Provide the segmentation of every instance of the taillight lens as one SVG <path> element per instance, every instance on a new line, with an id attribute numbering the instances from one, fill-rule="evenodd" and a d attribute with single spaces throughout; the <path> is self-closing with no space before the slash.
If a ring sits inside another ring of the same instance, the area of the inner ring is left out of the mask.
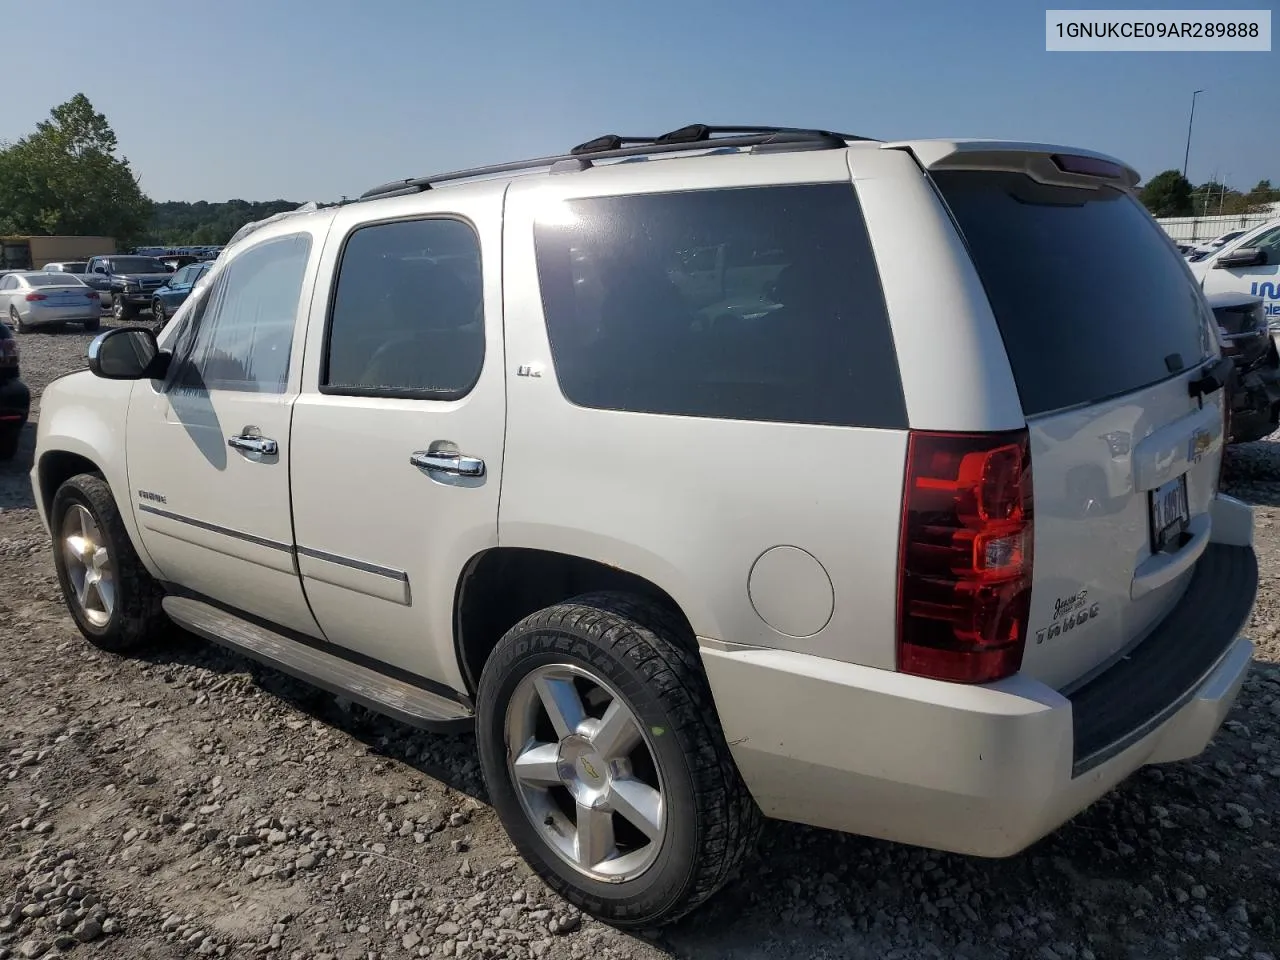
<path id="1" fill-rule="evenodd" d="M 33 292 L 26 295 L 24 299 L 29 302 L 42 301 L 48 299 L 46 295 Z"/>
<path id="2" fill-rule="evenodd" d="M 84 292 L 84 296 L 89 299 L 95 300 L 99 299 L 99 294 L 94 290 L 88 290 Z"/>
<path id="3" fill-rule="evenodd" d="M 898 667 L 903 672 L 936 679 L 969 683 L 989 682 L 1019 671 L 1027 635 L 1032 579 L 1033 517 L 1029 434 L 1025 430 L 978 434 L 912 432 L 909 438 L 899 568 Z"/>

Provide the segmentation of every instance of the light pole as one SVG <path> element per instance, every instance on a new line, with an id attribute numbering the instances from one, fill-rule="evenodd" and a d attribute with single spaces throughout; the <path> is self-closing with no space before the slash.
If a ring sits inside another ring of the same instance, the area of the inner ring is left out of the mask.
<path id="1" fill-rule="evenodd" d="M 1196 96 L 1205 90 L 1199 89 L 1193 92 L 1190 116 L 1188 125 L 1188 129 L 1186 145 L 1186 151 L 1184 155 L 1184 162 L 1183 175 L 1185 180 L 1187 174 L 1192 128 L 1194 118 L 1195 102 Z"/>

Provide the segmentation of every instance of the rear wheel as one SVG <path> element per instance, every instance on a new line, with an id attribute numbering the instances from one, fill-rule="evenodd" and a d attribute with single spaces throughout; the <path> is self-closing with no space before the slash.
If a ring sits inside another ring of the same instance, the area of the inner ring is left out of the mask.
<path id="1" fill-rule="evenodd" d="M 86 331 L 95 331 L 99 329 L 101 324 L 101 319 L 96 317 L 94 318 L 85 319 L 83 326 Z"/>
<path id="2" fill-rule="evenodd" d="M 11 306 L 9 311 L 11 324 L 16 331 L 20 333 L 25 333 L 29 332 L 29 327 L 22 319 L 15 307 Z"/>
<path id="3" fill-rule="evenodd" d="M 490 655 L 480 682 L 477 729 L 482 766 L 491 799 L 516 847 L 544 881 L 570 902 L 607 922 L 626 928 L 669 923 L 692 910 L 722 887 L 752 847 L 760 815 L 729 754 L 698 659 L 683 626 L 660 605 L 616 594 L 586 595 L 540 611 L 513 627 Z"/>
<path id="4" fill-rule="evenodd" d="M 82 634 L 93 644 L 111 652 L 125 652 L 141 646 L 153 639 L 168 622 L 160 607 L 164 593 L 142 564 L 130 540 L 108 484 L 97 474 L 80 474 L 64 482 L 55 495 L 51 511 L 55 566 L 65 601 Z"/>

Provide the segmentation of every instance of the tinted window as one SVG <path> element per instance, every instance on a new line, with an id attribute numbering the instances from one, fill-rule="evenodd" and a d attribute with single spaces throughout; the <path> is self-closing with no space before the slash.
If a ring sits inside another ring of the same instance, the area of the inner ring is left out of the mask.
<path id="1" fill-rule="evenodd" d="M 287 386 L 290 354 L 303 277 L 310 248 L 310 238 L 305 234 L 269 240 L 242 253 L 227 265 L 221 276 L 188 316 L 174 353 L 183 360 L 175 381 L 181 388 L 196 390 L 218 389 L 282 394 Z"/>
<path id="2" fill-rule="evenodd" d="M 1115 189 L 1092 190 L 1040 185 L 1021 173 L 943 171 L 933 174 L 965 236 L 1002 333 L 1026 416 L 1128 393 L 1195 365 L 1213 349 L 1214 333 L 1211 313 L 1181 258 L 1135 200 Z"/>
<path id="3" fill-rule="evenodd" d="M 112 272 L 124 274 L 133 273 L 166 273 L 167 269 L 164 263 L 157 259 L 145 257 L 115 257 L 110 262 Z"/>
<path id="4" fill-rule="evenodd" d="M 900 428 L 906 425 L 904 401 L 881 289 L 855 192 L 849 184 L 820 184 L 572 200 L 534 230 L 545 314 L 557 375 L 567 399 L 583 406 L 689 416 Z"/>
<path id="5" fill-rule="evenodd" d="M 332 310 L 324 388 L 328 392 L 450 399 L 466 395 L 478 379 L 485 354 L 479 244 L 473 229 L 459 220 L 428 219 L 371 225 L 354 231 L 347 242 L 339 268 Z"/>
<path id="6" fill-rule="evenodd" d="M 1275 265 L 1280 264 L 1280 227 L 1261 235 L 1247 245 L 1263 250 L 1267 255 L 1266 265 Z"/>
<path id="7" fill-rule="evenodd" d="M 31 274 L 26 277 L 26 284 L 33 287 L 50 286 L 58 286 L 62 287 L 83 285 L 79 279 L 73 275 L 59 274 Z"/>

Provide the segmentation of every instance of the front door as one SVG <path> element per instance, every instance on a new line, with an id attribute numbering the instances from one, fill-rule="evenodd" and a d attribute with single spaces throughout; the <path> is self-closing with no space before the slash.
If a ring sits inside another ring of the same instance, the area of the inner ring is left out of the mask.
<path id="1" fill-rule="evenodd" d="M 406 198 L 400 220 L 361 224 L 368 213 L 355 203 L 338 211 L 322 261 L 315 303 L 331 304 L 327 326 L 316 322 L 308 336 L 303 388 L 294 408 L 292 457 L 294 514 L 299 568 L 310 604 L 328 640 L 354 653 L 463 691 L 453 646 L 453 609 L 460 574 L 472 556 L 497 545 L 498 496 L 503 454 L 505 411 L 500 267 L 501 195 L 448 197 L 442 190 Z"/>
<path id="2" fill-rule="evenodd" d="M 297 394 L 303 337 L 293 332 L 303 323 L 314 274 L 307 266 L 324 237 L 302 228 L 263 239 L 236 253 L 163 341 L 174 357 L 165 381 L 141 381 L 133 388 L 127 431 L 127 463 L 135 511 L 144 545 L 166 580 L 270 621 L 317 637 L 321 635 L 308 609 L 295 567 L 289 493 L 291 407 Z"/>

